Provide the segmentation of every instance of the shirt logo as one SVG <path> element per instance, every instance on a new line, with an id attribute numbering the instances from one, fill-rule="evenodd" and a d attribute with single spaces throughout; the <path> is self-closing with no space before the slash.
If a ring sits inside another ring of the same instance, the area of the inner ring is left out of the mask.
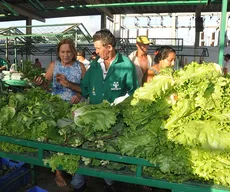
<path id="1" fill-rule="evenodd" d="M 119 82 L 114 82 L 113 85 L 114 87 L 110 89 L 113 90 L 121 90 L 121 88 L 119 86 Z"/>
<path id="2" fill-rule="evenodd" d="M 94 95 L 96 95 L 95 91 L 95 87 L 93 87 L 92 90 L 92 95 L 96 96 Z"/>

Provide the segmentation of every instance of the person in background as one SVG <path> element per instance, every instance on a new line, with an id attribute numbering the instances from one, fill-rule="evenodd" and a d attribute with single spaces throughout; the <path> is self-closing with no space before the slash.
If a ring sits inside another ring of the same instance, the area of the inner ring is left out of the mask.
<path id="1" fill-rule="evenodd" d="M 76 58 L 77 60 L 85 65 L 86 70 L 88 70 L 88 69 L 90 66 L 90 61 L 88 61 L 85 57 L 85 51 L 83 50 L 78 50 L 77 53 Z"/>
<path id="2" fill-rule="evenodd" d="M 132 61 L 136 68 L 136 71 L 138 78 L 139 85 L 142 86 L 143 84 L 143 79 L 147 71 L 153 64 L 153 56 L 148 55 L 148 50 L 150 42 L 147 36 L 138 36 L 136 40 L 136 44 L 137 50 L 133 52 L 129 55 L 129 59 Z"/>
<path id="3" fill-rule="evenodd" d="M 95 58 L 96 60 L 97 54 L 96 52 L 95 52 L 93 52 L 90 57 L 90 62 L 92 62 Z"/>
<path id="4" fill-rule="evenodd" d="M 36 58 L 35 61 L 34 65 L 39 68 L 42 68 L 42 65 L 38 58 Z"/>
<path id="5" fill-rule="evenodd" d="M 1 58 L 0 59 L 0 72 L 4 71 L 2 70 L 7 70 L 8 66 L 8 62 L 5 60 Z"/>
<path id="6" fill-rule="evenodd" d="M 89 98 L 90 104 L 98 104 L 105 100 L 111 103 L 116 104 L 122 101 L 130 95 L 132 95 L 137 88 L 139 87 L 135 69 L 135 67 L 132 63 L 129 58 L 119 53 L 115 49 L 116 43 L 114 35 L 107 29 L 103 29 L 95 33 L 93 37 L 94 46 L 97 54 L 97 58 L 92 61 L 90 67 L 87 71 L 81 83 L 78 87 L 77 91 L 82 92 L 82 97 Z M 75 174 L 71 182 L 74 187 L 76 192 L 84 191 L 86 189 L 86 185 L 85 180 L 83 175 Z M 105 179 L 106 182 L 105 189 L 106 192 L 115 191 L 112 180 Z"/>
<path id="7" fill-rule="evenodd" d="M 160 49 L 161 48 L 157 48 L 154 52 L 154 54 L 153 52 L 154 57 L 159 53 Z"/>
<path id="8" fill-rule="evenodd" d="M 64 39 L 59 42 L 57 49 L 58 57 L 56 61 L 50 63 L 47 70 L 45 75 L 46 81 L 43 81 L 41 77 L 36 78 L 34 82 L 37 85 L 44 85 L 47 89 L 52 81 L 52 94 L 56 95 L 57 94 L 61 96 L 63 100 L 72 103 L 70 104 L 75 104 L 80 102 L 82 97 L 80 94 L 75 91 L 77 84 L 81 84 L 80 83 L 82 79 L 85 74 L 86 70 L 84 65 L 76 60 L 76 51 L 74 43 L 72 39 Z M 55 181 L 59 187 L 64 187 L 66 184 L 65 180 L 62 175 L 62 171 L 56 170 Z"/>
<path id="9" fill-rule="evenodd" d="M 146 79 L 144 79 L 144 82 L 149 82 L 154 76 L 158 75 L 161 69 L 168 67 L 174 66 L 174 65 L 176 58 L 176 51 L 172 48 L 169 46 L 162 46 L 158 51 L 156 55 L 155 56 L 154 60 L 155 64 L 150 68 L 149 68 L 147 72 Z"/>
<path id="10" fill-rule="evenodd" d="M 230 54 L 226 54 L 225 56 L 224 54 L 224 60 L 223 71 L 224 75 L 227 75 L 225 74 L 230 73 Z"/>

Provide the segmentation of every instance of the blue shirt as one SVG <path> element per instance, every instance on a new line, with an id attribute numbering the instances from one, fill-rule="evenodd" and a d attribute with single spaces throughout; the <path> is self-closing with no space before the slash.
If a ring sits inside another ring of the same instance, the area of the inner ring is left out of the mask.
<path id="1" fill-rule="evenodd" d="M 76 60 L 72 66 L 63 66 L 59 60 L 55 61 L 55 65 L 53 75 L 52 90 L 52 94 L 57 94 L 61 96 L 63 100 L 68 101 L 70 101 L 72 97 L 72 96 L 76 95 L 76 92 L 68 88 L 64 87 L 58 82 L 57 83 L 56 76 L 58 74 L 64 74 L 68 81 L 69 81 L 73 83 L 80 84 L 82 76 L 82 69 L 81 71 L 80 63 L 77 61 Z"/>

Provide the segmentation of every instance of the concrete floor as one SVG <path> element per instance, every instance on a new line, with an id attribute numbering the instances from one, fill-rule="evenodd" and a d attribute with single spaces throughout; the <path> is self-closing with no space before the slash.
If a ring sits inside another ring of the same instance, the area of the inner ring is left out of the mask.
<path id="1" fill-rule="evenodd" d="M 57 186 L 54 179 L 55 174 L 51 172 L 51 169 L 37 166 L 35 167 L 36 175 L 36 182 L 37 180 L 36 186 L 37 186 L 49 192 L 72 192 L 74 191 L 70 183 L 71 179 L 71 176 L 67 174 L 64 174 L 67 184 L 68 185 L 62 188 Z M 145 189 L 143 186 L 131 184 L 120 182 L 115 182 L 114 185 L 117 191 L 118 192 L 149 192 L 150 190 Z M 104 180 L 100 178 L 91 177 L 87 177 L 87 192 L 104 192 Z M 156 188 L 152 188 L 151 192 L 170 192 L 170 190 Z M 23 192 L 26 192 L 29 187 L 27 187 L 27 189 L 24 189 Z"/>

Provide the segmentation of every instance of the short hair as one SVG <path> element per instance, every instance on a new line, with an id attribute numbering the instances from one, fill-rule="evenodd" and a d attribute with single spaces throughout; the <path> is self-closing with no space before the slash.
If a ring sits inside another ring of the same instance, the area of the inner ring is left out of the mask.
<path id="1" fill-rule="evenodd" d="M 76 60 L 75 55 L 76 57 L 76 50 L 74 42 L 71 38 L 65 38 L 67 39 L 62 39 L 58 44 L 57 49 L 57 53 L 58 57 L 57 58 L 60 62 L 61 59 L 59 55 L 60 47 L 64 44 L 69 44 L 72 54 L 73 52 L 73 56 L 72 60 L 75 61 Z"/>
<path id="2" fill-rule="evenodd" d="M 169 53 L 173 52 L 176 53 L 176 52 L 172 47 L 168 46 L 164 46 L 160 47 L 156 55 L 155 56 L 154 61 L 156 64 L 160 62 L 162 60 L 166 59 L 168 57 Z"/>
<path id="3" fill-rule="evenodd" d="M 92 54 L 90 55 L 97 56 L 97 53 L 96 52 L 92 52 Z"/>
<path id="4" fill-rule="evenodd" d="M 103 46 L 111 45 L 111 46 L 115 48 L 116 44 L 116 40 L 114 35 L 110 32 L 111 31 L 107 29 L 103 29 L 98 31 L 93 35 L 93 42 L 97 41 L 101 41 Z"/>
<path id="5" fill-rule="evenodd" d="M 81 56 L 85 58 L 85 51 L 83 50 L 78 50 L 76 55 L 79 56 Z"/>
<path id="6" fill-rule="evenodd" d="M 223 55 L 225 56 L 223 57 L 230 58 L 230 54 L 225 54 L 227 55 Z"/>

